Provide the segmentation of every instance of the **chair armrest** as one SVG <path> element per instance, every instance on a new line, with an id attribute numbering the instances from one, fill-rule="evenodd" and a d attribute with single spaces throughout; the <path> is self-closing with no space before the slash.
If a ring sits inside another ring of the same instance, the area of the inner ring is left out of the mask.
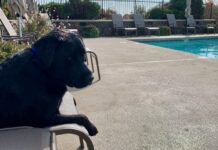
<path id="1" fill-rule="evenodd" d="M 99 65 L 97 54 L 91 50 L 87 47 L 86 48 L 86 60 L 87 58 L 86 62 L 87 60 L 87 65 L 89 65 L 88 54 L 90 57 L 90 61 L 92 69 L 92 72 L 94 72 L 94 68 L 93 59 L 94 59 L 96 64 L 98 76 L 98 80 L 101 80 L 100 70 Z"/>
<path id="2" fill-rule="evenodd" d="M 80 141 L 84 140 L 85 141 L 87 145 L 87 149 L 90 150 L 94 150 L 94 146 L 90 138 L 89 137 L 87 130 L 83 127 L 78 125 L 72 124 L 65 124 L 63 125 L 62 125 L 51 127 L 49 129 L 51 133 L 52 137 L 51 139 L 53 140 L 51 142 L 52 146 L 52 150 L 56 150 L 56 145 L 53 143 L 56 143 L 55 139 L 56 135 L 69 134 L 71 134 L 78 135 L 80 139 Z M 81 147 L 85 146 L 82 143 Z"/>

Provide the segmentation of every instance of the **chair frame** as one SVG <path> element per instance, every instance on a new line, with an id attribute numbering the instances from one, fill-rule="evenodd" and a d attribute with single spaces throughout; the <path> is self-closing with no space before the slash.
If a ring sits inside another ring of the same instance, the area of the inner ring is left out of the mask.
<path id="1" fill-rule="evenodd" d="M 102 80 L 101 79 L 101 76 L 100 71 L 98 58 L 96 53 L 92 51 L 88 48 L 86 48 L 86 62 L 88 66 L 91 65 L 91 69 L 94 74 L 95 70 L 93 58 L 95 61 L 96 66 L 98 77 L 98 81 Z"/>
<path id="2" fill-rule="evenodd" d="M 3 141 L 0 140 L 0 149 L 2 148 L 1 146 L 1 142 L 3 142 L 3 149 L 5 149 L 4 145 L 8 142 L 12 145 L 12 149 L 9 150 L 19 150 L 22 148 L 18 146 L 26 147 L 25 146 L 26 141 L 22 140 L 22 139 L 18 141 L 18 143 L 14 144 L 11 143 L 17 142 L 17 141 L 9 141 L 12 139 L 17 140 L 15 139 L 20 137 L 19 136 L 21 134 L 23 135 L 21 137 L 26 136 L 27 131 L 29 136 L 31 135 L 32 136 L 27 138 L 31 140 L 35 139 L 32 137 L 36 136 L 35 140 L 36 139 L 41 141 L 45 141 L 45 143 L 41 145 L 37 145 L 37 149 L 40 150 L 57 150 L 57 141 L 56 137 L 59 135 L 70 134 L 78 136 L 80 144 L 78 148 L 79 149 L 81 150 L 85 148 L 85 146 L 84 141 L 85 141 L 87 149 L 90 150 L 94 150 L 94 146 L 89 135 L 87 131 L 84 127 L 74 124 L 64 124 L 62 125 L 54 126 L 46 128 L 42 128 L 24 127 L 18 127 L 10 128 L 0 129 L 0 133 L 4 133 L 0 138 L 1 139 L 3 139 Z M 72 109 L 64 112 L 63 113 L 68 115 L 69 114 L 79 114 L 75 98 L 68 92 L 66 92 L 63 101 L 62 105 L 68 105 L 70 104 Z M 23 149 L 27 150 L 36 149 L 36 147 L 29 147 L 32 146 L 27 144 L 29 143 L 26 144 L 29 146 Z M 34 143 L 36 142 L 32 141 L 30 141 Z"/>
<path id="3" fill-rule="evenodd" d="M 196 29 L 197 25 L 192 15 L 191 16 L 187 18 L 187 22 L 186 33 L 188 34 L 190 30 L 193 30 L 195 34 L 197 32 Z"/>
<path id="4" fill-rule="evenodd" d="M 133 27 L 124 27 L 124 24 L 123 19 L 121 15 L 122 14 L 113 14 L 112 16 L 112 20 L 113 26 L 117 35 L 118 31 L 123 31 L 125 32 L 125 36 L 129 35 L 126 33 L 131 32 L 132 32 L 134 31 L 137 37 L 138 33 L 137 28 Z"/>
<path id="5" fill-rule="evenodd" d="M 185 29 L 182 27 L 178 27 L 176 19 L 174 14 L 166 14 L 168 23 L 168 25 L 170 28 L 171 29 L 171 33 L 173 33 L 177 34 L 178 33 L 178 29 Z"/>
<path id="6" fill-rule="evenodd" d="M 186 27 L 187 31 L 187 35 L 189 32 L 188 31 L 192 28 L 195 28 L 195 31 L 194 31 L 196 34 L 196 29 L 200 30 L 205 29 L 207 30 L 207 34 L 208 32 L 209 34 L 210 30 L 213 30 L 214 34 L 215 32 L 215 27 L 211 27 L 206 25 L 207 26 L 203 25 L 197 25 L 197 24 L 193 16 L 192 15 L 188 18 L 187 19 L 187 29 Z M 190 29 L 188 29 L 189 27 Z"/>
<path id="7" fill-rule="evenodd" d="M 148 36 L 149 34 L 150 36 L 152 31 L 159 33 L 157 34 L 160 35 L 160 28 L 158 27 L 146 27 L 145 25 L 143 16 L 140 14 L 134 14 L 133 16 L 135 25 L 139 31 L 140 30 L 143 29 L 145 32 L 147 29 Z"/>

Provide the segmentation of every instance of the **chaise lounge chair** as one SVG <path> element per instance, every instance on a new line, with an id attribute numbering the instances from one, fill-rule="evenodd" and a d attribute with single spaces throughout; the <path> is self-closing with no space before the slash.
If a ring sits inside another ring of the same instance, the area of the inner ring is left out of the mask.
<path id="1" fill-rule="evenodd" d="M 75 135 L 79 137 L 80 145 L 78 149 L 82 150 L 85 146 L 83 142 L 84 141 L 86 142 L 87 146 L 86 146 L 88 150 L 94 150 L 94 147 L 92 142 L 85 128 L 75 124 L 64 124 L 66 125 L 61 125 L 52 127 L 44 128 L 21 127 L 13 128 L 1 129 L 0 132 L 0 150 L 57 150 L 57 143 L 56 138 L 58 135 L 69 134 Z M 76 107 L 76 103 L 72 96 L 68 91 L 64 96 L 62 105 L 60 106 L 64 106 L 64 110 L 62 109 L 63 107 L 61 107 L 61 112 L 67 115 L 70 114 L 77 114 L 78 112 L 77 108 Z"/>
<path id="2" fill-rule="evenodd" d="M 171 30 L 171 33 L 177 34 L 179 29 L 181 29 L 181 27 L 178 27 L 176 19 L 174 14 L 166 14 L 167 18 L 168 24 Z"/>
<path id="3" fill-rule="evenodd" d="M 207 34 L 208 33 L 211 31 L 215 32 L 215 27 L 206 25 L 197 25 L 195 20 L 193 16 L 192 15 L 188 18 L 187 19 L 187 25 L 186 30 L 187 28 L 187 32 L 188 34 L 189 30 L 193 30 L 193 28 L 196 33 L 196 28 L 200 30 L 205 29 L 207 30 Z"/>
<path id="4" fill-rule="evenodd" d="M 3 40 L 10 40 L 23 41 L 32 42 L 35 38 L 35 33 L 27 33 L 25 34 L 21 37 L 17 35 L 16 31 L 15 31 L 7 18 L 1 8 L 0 9 L 0 24 L 1 22 L 0 29 L 1 35 L 0 35 Z M 6 30 L 7 34 L 8 35 L 4 35 L 4 30 Z"/>
<path id="5" fill-rule="evenodd" d="M 113 14 L 112 17 L 113 26 L 115 30 L 116 34 L 117 33 L 120 31 L 124 31 L 126 36 L 127 36 L 127 32 L 135 32 L 136 34 L 137 35 L 138 35 L 137 30 L 137 28 L 130 28 L 124 27 L 123 19 L 121 15 L 119 14 Z"/>
<path id="6" fill-rule="evenodd" d="M 147 30 L 149 36 L 151 33 L 152 31 L 153 33 L 153 31 L 158 33 L 159 36 L 160 34 L 160 28 L 158 27 L 145 27 L 144 19 L 142 15 L 138 14 L 134 14 L 134 17 L 133 15 L 135 25 L 138 29 L 139 30 L 144 29 L 142 30 Z"/>
<path id="7" fill-rule="evenodd" d="M 196 28 L 197 26 L 195 20 L 193 19 L 193 15 L 192 17 L 187 18 L 187 21 L 186 32 L 188 35 L 189 31 L 194 31 L 192 32 L 196 33 Z"/>

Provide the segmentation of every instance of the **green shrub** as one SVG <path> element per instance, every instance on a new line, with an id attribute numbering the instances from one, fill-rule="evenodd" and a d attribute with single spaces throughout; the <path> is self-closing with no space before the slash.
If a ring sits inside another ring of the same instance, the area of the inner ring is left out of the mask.
<path id="1" fill-rule="evenodd" d="M 11 14 L 11 11 L 9 10 L 11 10 L 9 6 L 10 5 L 8 5 L 6 0 L 2 0 L 0 3 L 0 8 L 1 8 L 8 19 L 16 19 L 15 14 Z"/>
<path id="2" fill-rule="evenodd" d="M 99 17 L 100 15 L 100 5 L 98 3 L 92 2 L 89 0 L 69 0 L 69 2 L 64 4 L 66 5 L 64 7 L 66 13 L 69 15 L 69 19 L 95 19 Z"/>
<path id="3" fill-rule="evenodd" d="M 177 19 L 185 19 L 185 11 L 184 13 L 186 6 L 186 0 L 170 0 L 170 5 L 169 9 L 171 9 L 175 15 Z M 203 0 L 192 0 L 191 5 L 192 15 L 193 15 L 195 19 L 201 19 L 203 16 L 204 9 L 204 5 Z"/>
<path id="4" fill-rule="evenodd" d="M 13 54 L 19 51 L 20 50 L 25 48 L 29 46 L 28 45 L 24 43 L 21 43 L 13 41 L 0 41 L 0 63 Z"/>
<path id="5" fill-rule="evenodd" d="M 170 5 L 169 6 L 170 10 L 172 10 L 175 15 L 177 19 L 185 19 L 185 15 L 184 17 L 185 13 L 186 3 L 186 0 L 170 0 Z"/>
<path id="6" fill-rule="evenodd" d="M 56 18 L 63 19 L 95 19 L 99 17 L 100 15 L 100 6 L 98 3 L 90 1 L 91 0 L 68 0 L 70 1 L 62 4 L 52 2 L 45 5 L 40 5 L 39 10 L 42 12 L 48 12 L 50 15 L 52 19 L 58 19 Z"/>
<path id="7" fill-rule="evenodd" d="M 36 34 L 36 39 L 38 39 L 38 38 L 52 30 L 51 24 L 50 26 L 48 22 L 48 21 L 40 16 L 41 15 L 36 14 L 31 16 L 30 17 L 28 21 L 27 21 L 25 25 L 24 32 L 35 32 Z"/>
<path id="8" fill-rule="evenodd" d="M 166 26 L 162 26 L 161 28 L 160 26 L 160 34 L 161 36 L 170 35 L 171 33 L 171 32 L 170 28 Z"/>
<path id="9" fill-rule="evenodd" d="M 166 19 L 166 14 L 168 14 L 172 13 L 172 11 L 166 8 L 162 8 L 156 7 L 147 12 L 148 18 L 153 19 Z"/>
<path id="10" fill-rule="evenodd" d="M 44 5 L 40 5 L 39 8 L 39 10 L 43 13 L 48 13 L 52 19 L 66 19 L 68 15 L 69 16 L 70 15 L 65 9 L 65 4 L 61 3 L 51 2 L 49 3 Z"/>
<path id="11" fill-rule="evenodd" d="M 100 32 L 98 28 L 96 26 L 92 25 L 86 25 L 88 26 L 84 26 L 80 28 L 80 32 L 82 36 L 88 38 L 92 38 L 99 37 Z"/>

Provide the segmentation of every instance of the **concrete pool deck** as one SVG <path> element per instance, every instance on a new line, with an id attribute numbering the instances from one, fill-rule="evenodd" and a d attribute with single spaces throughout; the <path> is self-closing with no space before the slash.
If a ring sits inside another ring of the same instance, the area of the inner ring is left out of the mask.
<path id="1" fill-rule="evenodd" d="M 89 118 L 97 127 L 99 131 L 98 135 L 92 138 L 96 150 L 198 150 L 202 149 L 209 150 L 217 150 L 218 146 L 218 59 L 204 59 L 196 55 L 172 50 L 130 41 L 125 38 L 97 38 L 95 39 L 84 39 L 85 44 L 91 49 L 98 54 L 102 78 L 102 80 L 80 91 L 72 92 L 76 99 L 81 113 L 86 114 Z M 65 150 L 73 148 L 68 144 L 72 142 L 69 137 L 63 137 L 60 141 L 61 149 Z"/>

